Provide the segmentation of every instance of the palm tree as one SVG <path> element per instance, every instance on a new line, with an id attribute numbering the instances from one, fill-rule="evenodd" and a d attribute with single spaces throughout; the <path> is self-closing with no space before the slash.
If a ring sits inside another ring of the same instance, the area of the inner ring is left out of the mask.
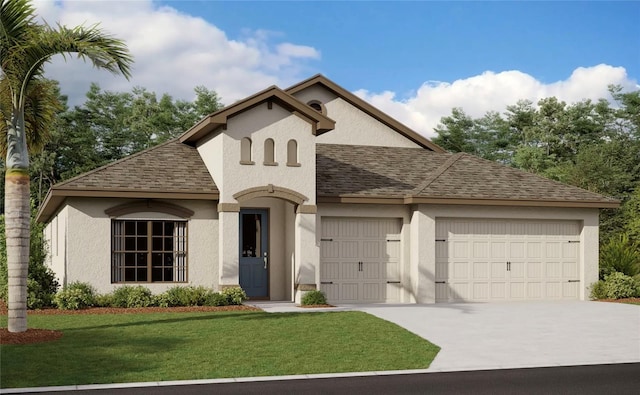
<path id="1" fill-rule="evenodd" d="M 42 79 L 43 67 L 54 55 L 76 53 L 79 58 L 91 61 L 95 67 L 105 69 L 115 74 L 121 74 L 129 78 L 132 58 L 124 42 L 103 33 L 97 26 L 68 28 L 60 25 L 54 28 L 36 23 L 35 11 L 29 0 L 0 0 L 0 70 L 10 92 L 10 105 L 2 110 L 6 131 L 5 216 L 8 276 L 8 331 L 13 332 L 24 332 L 27 328 L 26 316 L 27 276 L 29 253 L 30 200 L 29 195 L 29 159 L 27 141 L 28 125 L 25 121 L 25 111 L 27 99 Z"/>

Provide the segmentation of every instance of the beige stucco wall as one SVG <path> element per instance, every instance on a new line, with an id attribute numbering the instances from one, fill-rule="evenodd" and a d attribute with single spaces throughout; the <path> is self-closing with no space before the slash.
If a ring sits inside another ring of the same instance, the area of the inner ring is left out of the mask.
<path id="1" fill-rule="evenodd" d="M 274 103 L 271 110 L 266 103 L 230 118 L 225 131 L 199 144 L 198 149 L 207 167 L 214 175 L 214 180 L 220 191 L 220 203 L 235 203 L 234 194 L 241 191 L 258 186 L 265 186 L 269 184 L 290 189 L 302 194 L 309 199 L 304 204 L 315 204 L 315 137 L 312 133 L 311 124 Z M 240 164 L 241 152 L 241 140 L 248 136 L 252 141 L 252 159 L 255 164 L 251 165 Z M 275 166 L 264 165 L 264 143 L 269 137 L 275 141 Z M 296 140 L 298 145 L 298 161 L 300 166 L 287 166 L 287 142 L 292 139 Z"/>
<path id="2" fill-rule="evenodd" d="M 68 198 L 66 207 L 63 211 L 68 213 L 67 227 L 66 270 L 66 284 L 74 281 L 89 282 L 101 293 L 111 292 L 119 284 L 111 284 L 111 220 L 103 210 L 131 201 L 116 199 L 92 199 Z M 217 263 L 218 218 L 215 202 L 199 201 L 167 201 L 194 211 L 194 216 L 188 220 L 188 283 L 141 283 L 155 293 L 159 293 L 179 284 L 218 288 Z M 129 214 L 120 218 L 145 219 L 177 219 L 170 215 L 152 212 Z"/>
<path id="3" fill-rule="evenodd" d="M 64 284 L 66 279 L 66 268 L 65 264 L 66 258 L 67 225 L 68 209 L 69 208 L 65 207 L 58 212 L 46 226 L 44 231 L 44 235 L 47 247 L 47 256 L 46 263 L 53 271 L 59 284 Z"/>

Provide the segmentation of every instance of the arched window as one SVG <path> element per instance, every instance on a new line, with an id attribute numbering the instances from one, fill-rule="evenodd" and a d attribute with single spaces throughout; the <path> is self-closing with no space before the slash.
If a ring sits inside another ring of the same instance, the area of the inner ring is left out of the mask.
<path id="1" fill-rule="evenodd" d="M 241 143 L 241 157 L 240 162 L 241 164 L 250 165 L 255 164 L 252 160 L 252 142 L 250 138 L 244 137 L 246 138 L 242 138 Z"/>
<path id="2" fill-rule="evenodd" d="M 318 100 L 312 100 L 307 103 L 307 105 L 308 105 L 315 110 L 323 114 L 324 115 L 326 115 L 326 109 L 322 102 L 321 102 Z"/>
<path id="3" fill-rule="evenodd" d="M 275 144 L 273 139 L 269 138 L 265 140 L 264 147 L 264 165 L 274 166 L 278 164 L 275 160 Z"/>
<path id="4" fill-rule="evenodd" d="M 287 166 L 301 166 L 298 162 L 298 148 L 296 140 L 292 139 L 288 141 L 287 146 Z"/>

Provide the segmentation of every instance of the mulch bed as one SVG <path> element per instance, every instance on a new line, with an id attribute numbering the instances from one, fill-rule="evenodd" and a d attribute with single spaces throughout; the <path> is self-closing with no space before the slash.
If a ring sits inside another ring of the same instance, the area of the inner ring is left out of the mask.
<path id="1" fill-rule="evenodd" d="M 77 310 L 61 310 L 57 309 L 29 310 L 27 315 L 76 315 L 99 314 L 130 314 L 153 313 L 176 312 L 211 312 L 234 311 L 260 311 L 260 309 L 250 306 L 241 305 L 239 306 L 223 306 L 219 307 L 205 306 L 177 307 L 164 308 L 160 307 L 134 308 L 106 308 L 102 307 Z M 0 328 L 0 344 L 29 344 L 54 341 L 62 337 L 63 333 L 60 331 L 41 329 L 29 329 L 25 332 L 17 333 L 8 332 L 8 328 Z M 7 311 L 6 306 L 0 303 L 0 315 L 7 315 Z"/>
<path id="2" fill-rule="evenodd" d="M 625 303 L 640 303 L 640 298 L 627 298 L 623 299 L 601 299 L 597 301 L 606 302 Z"/>

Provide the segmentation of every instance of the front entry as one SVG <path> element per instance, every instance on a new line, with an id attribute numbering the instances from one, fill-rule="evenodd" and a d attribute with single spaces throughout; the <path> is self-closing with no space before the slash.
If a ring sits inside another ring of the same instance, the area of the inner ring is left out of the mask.
<path id="1" fill-rule="evenodd" d="M 266 298 L 269 296 L 268 285 L 268 269 L 269 265 L 268 248 L 268 211 L 261 209 L 244 209 L 240 211 L 239 226 L 239 281 L 242 288 L 250 298 Z"/>

